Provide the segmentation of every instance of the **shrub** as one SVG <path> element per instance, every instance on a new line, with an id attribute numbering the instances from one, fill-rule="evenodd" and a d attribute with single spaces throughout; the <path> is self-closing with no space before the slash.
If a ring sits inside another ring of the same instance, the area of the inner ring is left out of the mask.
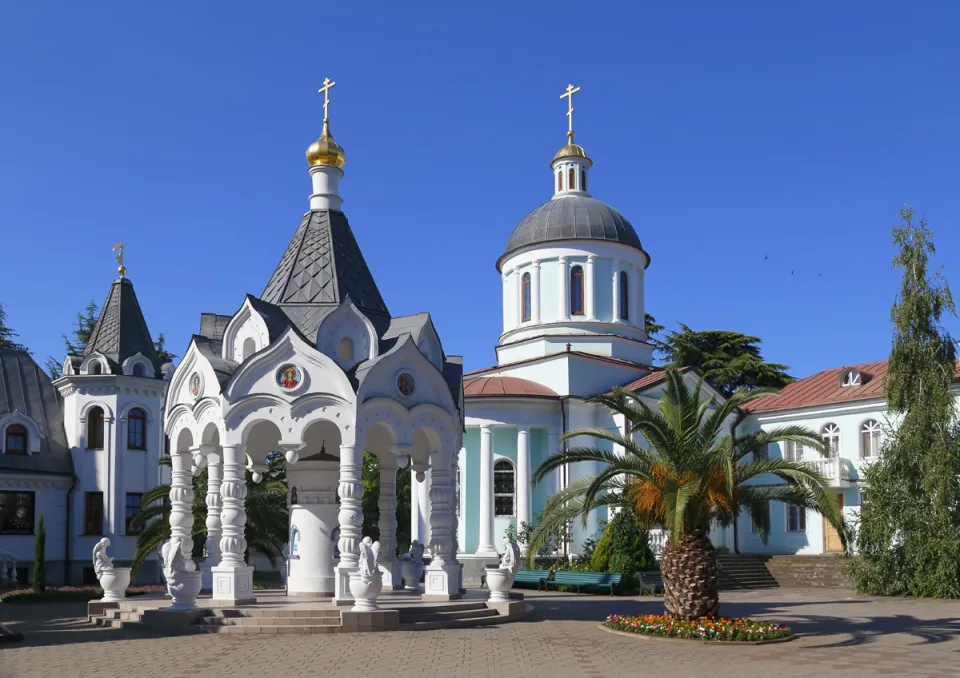
<path id="1" fill-rule="evenodd" d="M 31 589 L 18 589 L 0 594 L 0 602 L 12 604 L 27 603 L 58 602 L 80 602 L 101 599 L 104 592 L 98 587 L 79 587 L 65 586 L 48 588 L 43 592 L 36 592 Z M 165 587 L 154 585 L 145 586 L 130 586 L 126 592 L 127 597 L 150 594 L 161 593 L 166 591 Z"/>
<path id="2" fill-rule="evenodd" d="M 32 587 L 33 591 L 39 594 L 45 592 L 45 531 L 42 513 L 39 518 L 35 543 L 35 553 L 33 571 L 33 580 Z"/>

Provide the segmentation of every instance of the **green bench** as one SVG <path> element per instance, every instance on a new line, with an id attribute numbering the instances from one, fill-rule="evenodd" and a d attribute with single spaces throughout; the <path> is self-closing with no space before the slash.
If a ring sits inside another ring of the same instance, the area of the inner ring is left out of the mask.
<path id="1" fill-rule="evenodd" d="M 542 583 L 551 573 L 547 570 L 528 570 L 520 569 L 514 579 L 514 584 L 520 583 L 529 584 L 537 584 L 539 590 L 541 589 Z M 481 575 L 481 589 L 486 583 L 486 575 Z"/>
<path id="2" fill-rule="evenodd" d="M 638 573 L 641 587 L 648 589 L 652 589 L 655 591 L 663 591 L 663 581 L 661 572 L 657 571 L 645 571 Z"/>
<path id="3" fill-rule="evenodd" d="M 548 590 L 551 584 L 558 586 L 563 585 L 576 587 L 578 594 L 583 587 L 609 588 L 611 596 L 615 591 L 615 587 L 620 584 L 622 577 L 620 573 L 605 573 L 558 570 L 554 572 L 553 577 L 549 579 L 545 579 L 544 584 Z"/>

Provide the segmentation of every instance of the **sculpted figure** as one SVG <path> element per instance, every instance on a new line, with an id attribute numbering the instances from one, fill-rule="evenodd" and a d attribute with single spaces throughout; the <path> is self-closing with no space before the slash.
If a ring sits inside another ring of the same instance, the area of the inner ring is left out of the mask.
<path id="1" fill-rule="evenodd" d="M 364 537 L 362 541 L 359 545 L 359 565 L 361 576 L 365 582 L 380 576 L 379 568 L 380 542 L 373 542 L 370 537 Z"/>
<path id="2" fill-rule="evenodd" d="M 109 570 L 113 569 L 112 559 L 107 554 L 106 550 L 110 545 L 110 540 L 104 536 L 94 547 L 92 557 L 95 574 L 99 579 L 104 570 Z"/>
<path id="3" fill-rule="evenodd" d="M 423 560 L 423 555 L 425 548 L 425 546 L 417 540 L 412 540 L 409 551 L 410 557 L 410 561 L 415 563 L 422 564 Z"/>
<path id="4" fill-rule="evenodd" d="M 521 560 L 521 553 L 518 545 L 505 536 L 503 540 L 505 550 L 501 560 L 500 567 L 509 571 L 515 577 L 520 568 Z"/>
<path id="5" fill-rule="evenodd" d="M 174 575 L 180 573 L 187 571 L 187 565 L 181 549 L 182 539 L 177 537 L 173 537 L 165 543 L 162 549 L 163 567 L 163 572 L 165 579 L 169 582 Z"/>

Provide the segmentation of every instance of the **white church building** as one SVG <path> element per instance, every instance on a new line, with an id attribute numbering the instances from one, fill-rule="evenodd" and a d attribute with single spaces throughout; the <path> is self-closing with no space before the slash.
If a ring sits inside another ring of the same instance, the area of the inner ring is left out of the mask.
<path id="1" fill-rule="evenodd" d="M 624 422 L 584 399 L 622 385 L 653 406 L 664 383 L 644 327 L 644 289 L 651 258 L 628 219 L 590 194 L 591 158 L 574 140 L 571 105 L 568 140 L 550 162 L 553 196 L 519 220 L 495 266 L 501 275 L 502 327 L 494 366 L 463 375 L 462 358 L 446 354 L 429 313 L 392 317 L 346 219 L 339 190 L 346 154 L 332 136 L 325 114 L 323 133 L 306 151 L 312 188 L 308 207 L 260 296 L 238 294 L 238 309 L 230 315 L 205 312 L 178 365 L 160 364 L 131 282 L 120 267 L 83 356 L 67 356 L 62 377 L 52 382 L 27 353 L 0 352 L 0 579 L 11 574 L 27 581 L 38 520 L 44 516 L 48 583 L 93 583 L 90 549 L 104 535 L 119 566 L 133 558 L 136 534 L 129 522 L 146 491 L 171 481 L 171 530 L 189 548 L 192 525 L 192 473 L 208 468 L 206 557 L 199 565 L 214 596 L 238 602 L 251 597 L 253 568 L 245 562 L 245 471 L 262 472 L 268 453 L 282 450 L 288 462 L 290 525 L 288 588 L 293 595 L 350 597 L 345 583 L 356 566 L 362 520 L 360 471 L 363 451 L 377 455 L 381 470 L 380 525 L 384 585 L 401 585 L 396 548 L 396 471 L 411 462 L 411 536 L 429 546 L 426 595 L 455 598 L 462 585 L 478 582 L 482 565 L 494 561 L 507 529 L 533 524 L 552 493 L 597 470 L 583 463 L 561 470 L 534 486 L 532 472 L 573 428 L 624 426 Z M 887 415 L 881 382 L 887 365 L 879 362 L 827 370 L 787 386 L 780 395 L 751 402 L 740 431 L 800 423 L 821 434 L 831 450 L 828 459 L 790 445 L 767 452 L 816 465 L 853 519 L 863 498 L 862 471 L 878 456 Z M 716 545 L 746 553 L 816 554 L 839 550 L 839 540 L 819 516 L 774 504 L 769 544 L 760 544 L 748 520 L 713 535 Z M 572 552 L 607 519 L 606 510 L 573 527 Z M 150 557 L 141 578 L 156 581 L 155 559 Z M 172 471 L 157 464 L 168 453 Z"/>

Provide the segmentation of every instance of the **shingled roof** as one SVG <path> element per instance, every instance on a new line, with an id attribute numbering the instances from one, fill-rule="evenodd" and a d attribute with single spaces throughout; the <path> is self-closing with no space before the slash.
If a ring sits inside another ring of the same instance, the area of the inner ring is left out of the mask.
<path id="1" fill-rule="evenodd" d="M 131 281 L 127 278 L 117 278 L 113 282 L 83 355 L 88 355 L 96 351 L 107 357 L 113 364 L 116 372 L 125 360 L 140 352 L 159 369 L 159 364 L 154 344 L 148 329 Z"/>
<path id="2" fill-rule="evenodd" d="M 261 299 L 280 308 L 305 337 L 314 338 L 322 319 L 336 308 L 349 295 L 353 302 L 370 320 L 381 336 L 390 324 L 389 312 L 363 256 L 345 215 L 341 211 L 325 210 L 306 212 L 284 254 L 261 295 Z"/>
<path id="3" fill-rule="evenodd" d="M 760 398 L 744 405 L 741 409 L 750 413 L 759 413 L 790 410 L 801 408 L 847 403 L 865 400 L 885 398 L 884 383 L 888 365 L 888 361 L 876 361 L 828 369 L 785 386 L 779 394 Z M 842 376 L 853 369 L 860 373 L 860 384 L 856 385 L 842 386 Z M 953 378 L 960 379 L 960 369 Z"/>
<path id="4" fill-rule="evenodd" d="M 47 375 L 36 363 L 30 355 L 24 352 L 4 351 L 0 353 L 0 417 L 8 413 L 17 411 L 36 422 L 42 433 L 39 451 L 29 455 L 0 454 L 0 471 L 20 473 L 40 473 L 73 476 L 73 466 L 69 448 L 66 441 L 61 397 Z"/>

